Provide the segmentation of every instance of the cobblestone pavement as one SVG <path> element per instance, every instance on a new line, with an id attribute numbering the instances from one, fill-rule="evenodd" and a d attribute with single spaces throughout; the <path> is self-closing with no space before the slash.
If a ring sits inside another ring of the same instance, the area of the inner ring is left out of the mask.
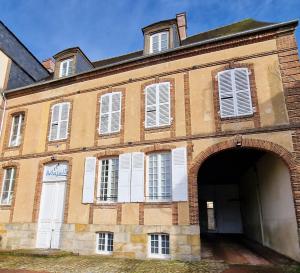
<path id="1" fill-rule="evenodd" d="M 0 273 L 74 273 L 72 272 L 81 273 L 197 273 L 270 273 L 300 273 L 300 267 L 291 266 L 284 269 L 277 266 L 269 266 L 259 267 L 253 266 L 249 267 L 245 266 L 231 266 L 219 261 L 213 261 L 203 260 L 200 262 L 163 261 L 153 260 L 137 260 L 125 259 L 97 256 L 79 256 L 55 257 L 34 257 L 12 256 L 4 256 L 0 255 Z"/>

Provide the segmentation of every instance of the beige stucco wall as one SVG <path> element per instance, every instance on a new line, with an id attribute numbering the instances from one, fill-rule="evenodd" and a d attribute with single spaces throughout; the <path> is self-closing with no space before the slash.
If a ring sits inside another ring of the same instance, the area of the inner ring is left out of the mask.
<path id="1" fill-rule="evenodd" d="M 67 97 L 73 102 L 70 143 L 69 148 L 93 147 L 95 143 L 96 112 L 99 105 L 96 95 L 108 89 L 101 89 L 101 86 L 113 84 L 133 78 L 155 75 L 160 72 L 171 72 L 165 77 L 175 79 L 175 137 L 186 136 L 186 119 L 184 89 L 184 72 L 171 73 L 176 70 L 218 61 L 233 57 L 244 56 L 251 54 L 273 50 L 277 47 L 275 41 L 266 41 L 253 45 L 246 45 L 231 49 L 222 50 L 201 55 L 154 65 L 96 79 L 69 85 L 8 100 L 8 108 L 22 104 L 30 103 L 40 100 L 56 98 L 52 100 L 21 106 L 28 110 L 28 115 L 25 133 L 23 154 L 41 153 L 45 151 L 47 132 L 50 110 L 50 104 L 57 100 L 57 96 L 75 94 Z M 262 126 L 269 126 L 287 123 L 287 117 L 279 72 L 278 58 L 276 54 L 253 58 L 243 61 L 245 63 L 253 63 L 254 67 L 261 122 Z M 213 105 L 213 92 L 212 71 L 221 67 L 217 65 L 190 71 L 190 98 L 192 134 L 206 134 L 215 132 L 215 115 Z M 126 89 L 125 109 L 124 142 L 133 142 L 140 141 L 140 122 L 144 115 L 141 111 L 141 86 L 150 79 L 121 85 L 118 87 Z M 145 140 L 153 140 L 171 137 L 170 130 L 161 133 L 145 132 Z M 238 124 L 226 124 L 222 126 L 224 131 L 232 129 L 253 128 L 253 122 L 242 122 Z M 108 139 L 101 139 L 96 142 L 97 146 L 107 146 L 120 143 L 120 137 L 113 137 Z M 66 146 L 60 145 L 60 147 L 47 147 L 48 150 L 55 151 L 64 150 Z M 74 92 L 86 90 L 90 88 L 95 88 L 87 93 L 74 94 Z M 9 114 L 17 108 L 12 108 L 6 114 L 6 119 Z M 4 129 L 8 126 L 5 122 Z M 1 138 L 3 144 L 3 134 Z"/>
<path id="2" fill-rule="evenodd" d="M 0 53 L 0 90 L 6 88 L 7 81 L 8 79 L 8 75 L 10 67 L 11 61 L 1 50 Z"/>
<path id="3" fill-rule="evenodd" d="M 243 179 L 241 185 L 242 200 L 244 200 L 242 211 L 244 215 L 244 229 L 247 236 L 275 250 L 296 260 L 300 261 L 300 254 L 295 211 L 289 171 L 282 160 L 270 154 L 265 154 L 256 164 L 256 170 L 251 168 L 246 174 Z"/>

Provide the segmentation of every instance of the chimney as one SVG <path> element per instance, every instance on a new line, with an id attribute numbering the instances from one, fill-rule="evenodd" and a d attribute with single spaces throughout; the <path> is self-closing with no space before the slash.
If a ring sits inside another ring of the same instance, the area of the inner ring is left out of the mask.
<path id="1" fill-rule="evenodd" d="M 182 41 L 182 40 L 186 39 L 187 35 L 187 31 L 186 33 L 187 27 L 186 12 L 181 12 L 183 13 L 176 14 L 177 23 L 179 31 L 180 40 Z"/>
<path id="2" fill-rule="evenodd" d="M 53 59 L 51 58 L 47 58 L 49 59 L 44 60 L 42 63 L 43 66 L 51 73 L 55 72 L 54 71 L 55 64 Z"/>

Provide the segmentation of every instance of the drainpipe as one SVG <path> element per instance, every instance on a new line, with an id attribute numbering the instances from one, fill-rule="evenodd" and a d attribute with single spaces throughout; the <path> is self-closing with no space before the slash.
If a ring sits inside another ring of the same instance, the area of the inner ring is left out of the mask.
<path id="1" fill-rule="evenodd" d="M 6 100 L 4 92 L 2 91 L 1 93 L 4 103 L 2 115 L 1 119 L 0 130 L 0 136 L 1 138 L 3 126 L 5 113 L 7 100 Z"/>

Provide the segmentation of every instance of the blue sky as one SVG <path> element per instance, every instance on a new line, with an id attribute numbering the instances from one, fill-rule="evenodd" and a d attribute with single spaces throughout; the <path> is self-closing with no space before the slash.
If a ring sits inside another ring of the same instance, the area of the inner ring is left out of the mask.
<path id="1" fill-rule="evenodd" d="M 0 0 L 0 18 L 31 51 L 40 60 L 47 58 L 68 47 L 79 46 L 91 60 L 96 60 L 111 57 L 142 49 L 143 43 L 141 28 L 156 21 L 172 18 L 179 12 L 186 11 L 188 20 L 188 34 L 191 35 L 234 22 L 250 17 L 261 21 L 278 22 L 300 18 L 300 0 L 176 0 L 66 0 Z M 300 45 L 300 31 L 297 29 L 297 40 Z"/>

